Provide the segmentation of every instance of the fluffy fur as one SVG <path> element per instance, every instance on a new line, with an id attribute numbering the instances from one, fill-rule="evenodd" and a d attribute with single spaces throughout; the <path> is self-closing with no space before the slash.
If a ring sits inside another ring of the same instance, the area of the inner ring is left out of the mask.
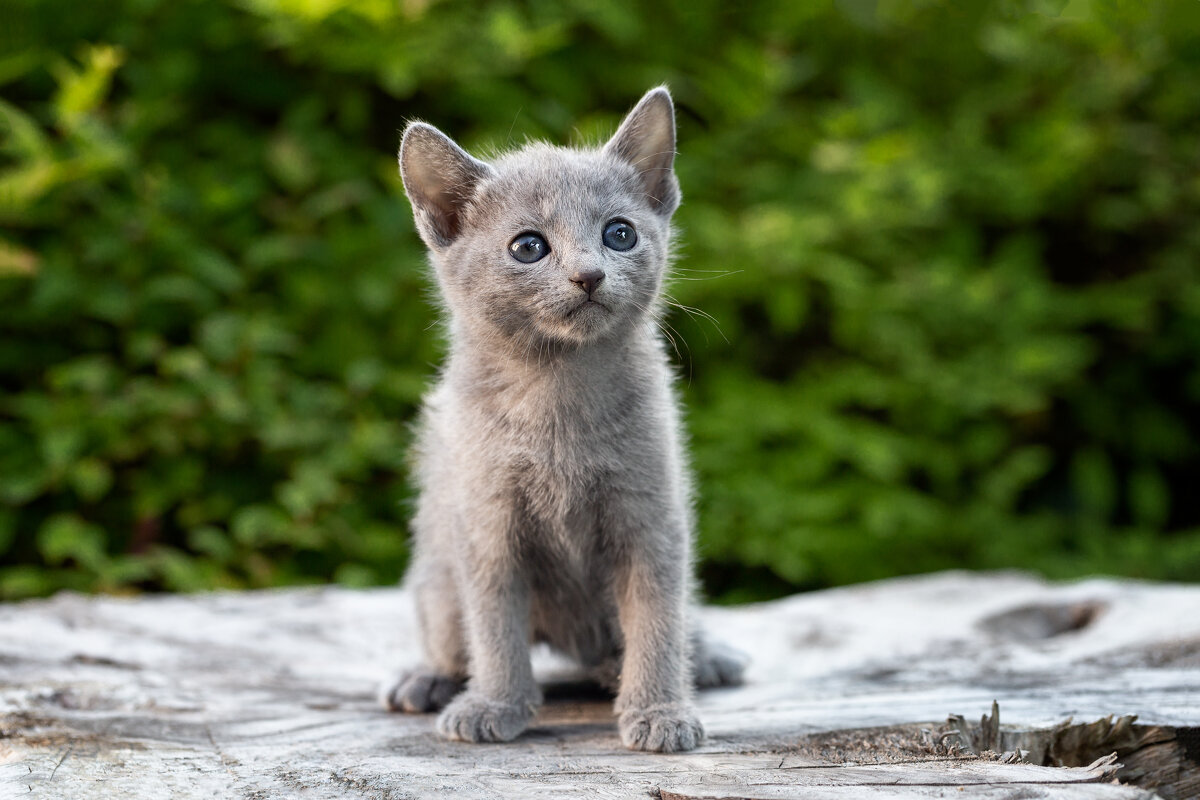
<path id="1" fill-rule="evenodd" d="M 408 579 L 416 597 L 425 663 L 384 688 L 384 703 L 393 709 L 419 713 L 444 707 L 436 726 L 445 737 L 469 741 L 509 741 L 527 727 L 541 699 L 530 668 L 530 641 L 544 641 L 573 658 L 615 690 L 621 739 L 630 748 L 661 751 L 691 750 L 705 735 L 692 705 L 692 687 L 738 683 L 744 663 L 738 654 L 708 644 L 692 625 L 691 510 L 673 376 L 655 323 L 671 239 L 670 219 L 681 198 L 673 169 L 675 138 L 673 105 L 665 87 L 645 95 L 610 141 L 600 149 L 569 149 L 534 143 L 487 164 L 470 156 L 436 128 L 416 121 L 405 130 L 400 156 L 401 174 L 449 316 L 450 358 L 423 408 L 416 454 L 419 500 L 414 522 L 414 556 Z M 514 259 L 508 245 L 526 231 L 544 236 L 550 253 L 532 264 Z M 601 233 L 613 219 L 633 225 L 638 243 L 624 252 L 605 246 Z M 605 277 L 589 292 L 571 277 L 599 270 Z"/>

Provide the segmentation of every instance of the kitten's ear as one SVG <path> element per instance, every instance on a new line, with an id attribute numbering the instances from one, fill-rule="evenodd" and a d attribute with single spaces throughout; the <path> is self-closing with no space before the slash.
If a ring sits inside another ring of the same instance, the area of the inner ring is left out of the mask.
<path id="1" fill-rule="evenodd" d="M 419 233 L 429 247 L 438 249 L 448 246 L 461 234 L 466 207 L 481 180 L 494 175 L 493 169 L 487 164 L 472 157 L 438 129 L 423 122 L 411 122 L 404 132 L 399 155 L 401 177 L 412 206 Z"/>
<path id="2" fill-rule="evenodd" d="M 604 152 L 627 162 L 637 169 L 640 174 L 645 193 L 655 211 L 666 218 L 676 210 L 680 200 L 678 182 L 673 172 L 673 162 L 675 151 L 675 127 L 673 103 L 667 89 L 661 86 L 648 91 L 624 120 L 618 130 L 604 147 Z"/>

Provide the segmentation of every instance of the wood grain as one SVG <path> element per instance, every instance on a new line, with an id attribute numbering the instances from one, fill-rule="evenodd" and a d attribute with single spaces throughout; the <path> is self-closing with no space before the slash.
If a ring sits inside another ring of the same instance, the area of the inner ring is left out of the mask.
<path id="1" fill-rule="evenodd" d="M 427 798 L 798 798 L 945 797 L 1166 798 L 1198 795 L 1196 730 L 1200 729 L 1200 587 L 1103 580 L 1056 586 L 1024 574 L 946 573 L 807 594 L 756 606 L 705 609 L 706 622 L 717 637 L 754 654 L 746 687 L 702 693 L 699 707 L 710 737 L 700 751 L 672 756 L 637 754 L 620 748 L 609 701 L 544 652 L 534 660 L 549 697 L 533 728 L 511 745 L 443 743 L 432 735 L 432 717 L 387 714 L 374 703 L 376 686 L 390 671 L 416 659 L 410 598 L 402 589 L 355 591 L 330 587 L 263 592 L 129 598 L 69 596 L 0 607 L 0 798 Z M 995 699 L 1004 720 L 989 720 Z"/>

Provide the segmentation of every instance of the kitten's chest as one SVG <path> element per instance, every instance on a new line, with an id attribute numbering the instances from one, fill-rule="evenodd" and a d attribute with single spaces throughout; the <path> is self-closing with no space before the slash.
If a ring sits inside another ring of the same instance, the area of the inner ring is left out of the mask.
<path id="1" fill-rule="evenodd" d="M 501 447 L 522 451 L 522 455 L 537 462 L 552 463 L 557 469 L 590 468 L 619 461 L 619 456 L 646 427 L 649 402 L 647 392 L 628 376 L 617 379 L 549 375 L 515 380 L 494 391 L 482 390 L 469 399 L 468 411 Z"/>
<path id="2" fill-rule="evenodd" d="M 555 508 L 564 513 L 589 505 L 603 493 L 605 487 L 622 482 L 628 461 L 645 442 L 638 444 L 630 435 L 629 427 L 617 420 L 568 405 L 547 407 L 527 407 L 520 413 L 509 414 L 493 424 L 491 433 L 497 443 L 496 452 L 504 454 L 503 470 L 507 473 L 508 481 L 542 510 Z"/>
<path id="3" fill-rule="evenodd" d="M 580 531 L 594 528 L 612 498 L 642 494 L 677 483 L 670 474 L 678 462 L 668 386 L 664 372 L 648 359 L 617 359 L 613 356 L 598 363 L 560 366 L 557 370 L 506 371 L 496 366 L 451 363 L 430 405 L 430 413 L 449 451 L 444 462 L 465 505 L 482 493 L 507 503 L 531 519 L 532 527 Z"/>
<path id="4" fill-rule="evenodd" d="M 648 413 L 646 397 L 634 387 L 609 386 L 579 388 L 572 393 L 539 391 L 515 392 L 474 409 L 482 431 L 486 433 L 487 446 L 505 485 L 512 486 L 532 514 L 549 523 L 586 527 L 610 494 L 639 481 L 660 442 Z"/>

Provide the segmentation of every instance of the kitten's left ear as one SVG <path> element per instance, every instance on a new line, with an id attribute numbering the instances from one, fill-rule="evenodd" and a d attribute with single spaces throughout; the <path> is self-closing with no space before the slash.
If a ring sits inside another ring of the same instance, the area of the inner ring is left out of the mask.
<path id="1" fill-rule="evenodd" d="M 673 171 L 673 162 L 675 151 L 675 128 L 673 104 L 668 90 L 661 86 L 648 91 L 624 120 L 618 130 L 602 150 L 630 164 L 639 172 L 645 193 L 653 209 L 662 216 L 670 217 L 680 202 L 679 186 Z"/>

